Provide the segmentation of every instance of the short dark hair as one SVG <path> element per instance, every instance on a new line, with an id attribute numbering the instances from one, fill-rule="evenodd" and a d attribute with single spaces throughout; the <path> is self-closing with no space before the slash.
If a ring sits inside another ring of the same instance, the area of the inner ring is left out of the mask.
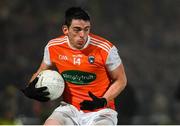
<path id="1" fill-rule="evenodd" d="M 80 7 L 72 7 L 68 9 L 67 9 L 65 13 L 65 18 L 64 25 L 67 25 L 69 27 L 70 26 L 73 19 L 81 19 L 85 21 L 90 21 L 90 17 L 87 12 Z"/>

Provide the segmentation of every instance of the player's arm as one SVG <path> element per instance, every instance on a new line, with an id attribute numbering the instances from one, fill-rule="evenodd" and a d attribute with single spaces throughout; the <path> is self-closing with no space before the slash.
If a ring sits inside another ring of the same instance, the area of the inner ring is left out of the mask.
<path id="1" fill-rule="evenodd" d="M 106 66 L 107 68 L 112 81 L 112 82 L 109 88 L 105 93 L 103 97 L 104 98 L 108 101 L 107 102 L 112 100 L 118 96 L 125 87 L 127 83 L 126 73 L 125 75 L 125 73 L 123 64 L 119 55 L 118 52 L 117 48 L 114 45 L 111 49 L 111 52 L 110 50 L 109 55 L 106 62 Z"/>
<path id="2" fill-rule="evenodd" d="M 52 65 L 48 65 L 43 61 L 42 61 L 40 66 L 37 71 L 33 74 L 29 82 L 32 82 L 38 75 L 41 71 L 49 69 L 54 69 L 54 66 Z"/>
<path id="3" fill-rule="evenodd" d="M 112 83 L 108 89 L 102 97 L 98 97 L 93 94 L 90 92 L 89 91 L 89 95 L 92 99 L 92 101 L 88 100 L 85 100 L 82 102 L 80 104 L 82 110 L 92 110 L 104 107 L 107 105 L 107 102 L 112 100 L 119 95 L 121 91 L 125 88 L 127 82 L 126 75 L 124 71 L 124 68 L 122 62 L 118 53 L 116 47 L 113 46 L 110 51 L 108 57 L 106 61 L 106 66 L 109 72 L 109 74 L 111 77 Z"/>
<path id="4" fill-rule="evenodd" d="M 121 91 L 125 88 L 127 81 L 126 76 L 124 70 L 123 64 L 120 64 L 116 69 L 110 72 L 111 77 L 113 81 L 113 82 L 109 88 L 106 92 L 103 97 L 99 97 L 95 96 L 92 92 L 88 92 L 90 97 L 93 99 L 91 100 L 84 100 L 84 101 L 80 103 L 80 106 L 82 110 L 92 110 L 104 107 L 107 105 L 108 101 L 111 101 L 112 100 L 119 95 Z"/>
<path id="5" fill-rule="evenodd" d="M 37 71 L 35 72 L 37 73 L 34 73 L 30 80 L 31 83 L 37 76 L 41 71 L 49 69 L 55 69 L 55 67 L 51 61 L 50 59 L 50 55 L 49 51 L 48 44 L 47 44 L 44 49 L 44 56 L 42 61 Z"/>
<path id="6" fill-rule="evenodd" d="M 47 88 L 48 87 L 44 87 L 36 88 L 35 86 L 38 81 L 38 77 L 37 77 L 40 72 L 44 70 L 51 69 L 53 69 L 54 68 L 50 60 L 49 51 L 48 52 L 48 48 L 46 45 L 44 52 L 44 57 L 42 62 L 40 66 L 36 72 L 36 73 L 33 74 L 30 80 L 25 89 L 22 89 L 22 92 L 28 97 L 32 99 L 33 99 L 43 102 L 47 101 L 50 99 L 47 97 L 49 94 L 50 93 L 46 90 Z"/>
<path id="7" fill-rule="evenodd" d="M 30 81 L 27 85 L 26 88 L 25 88 L 21 90 L 24 94 L 26 96 L 32 99 L 34 99 L 41 102 L 45 102 L 51 100 L 47 97 L 49 94 L 50 93 L 46 90 L 47 88 L 48 87 L 44 87 L 36 88 L 35 86 L 38 81 L 38 79 L 37 75 L 42 71 L 50 68 L 50 66 L 46 65 L 42 60 L 42 62 L 39 68 L 35 74 L 34 73 Z"/>
<path id="8" fill-rule="evenodd" d="M 107 100 L 107 102 L 112 100 L 118 96 L 125 87 L 127 83 L 126 73 L 125 75 L 125 73 L 123 64 L 122 63 L 114 70 L 109 72 L 110 75 L 112 80 L 112 84 L 111 85 L 104 95 L 103 97 Z"/>

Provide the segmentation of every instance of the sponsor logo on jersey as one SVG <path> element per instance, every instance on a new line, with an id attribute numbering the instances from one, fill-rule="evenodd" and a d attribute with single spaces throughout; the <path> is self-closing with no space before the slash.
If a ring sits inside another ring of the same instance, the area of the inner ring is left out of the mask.
<path id="1" fill-rule="evenodd" d="M 78 85 L 86 85 L 92 82 L 96 79 L 96 74 L 82 71 L 74 70 L 69 70 L 62 72 L 62 75 L 65 80 L 65 81 Z"/>
<path id="2" fill-rule="evenodd" d="M 94 63 L 95 57 L 93 56 L 89 56 L 88 59 L 89 63 L 92 64 Z"/>

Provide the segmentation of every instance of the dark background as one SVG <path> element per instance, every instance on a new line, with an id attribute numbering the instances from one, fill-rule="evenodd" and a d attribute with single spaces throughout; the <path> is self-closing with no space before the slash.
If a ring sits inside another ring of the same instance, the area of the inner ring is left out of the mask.
<path id="1" fill-rule="evenodd" d="M 0 3 L 0 104 L 0 124 L 41 124 L 58 104 L 58 101 L 50 102 L 42 104 L 26 98 L 18 89 L 24 86 L 39 66 L 42 59 L 44 47 L 49 40 L 62 34 L 61 29 L 63 21 L 64 12 L 68 7 L 75 6 L 81 6 L 89 12 L 92 20 L 92 32 L 107 39 L 117 46 L 125 67 L 129 85 L 116 101 L 118 110 L 120 114 L 119 119 L 119 124 L 180 124 L 180 102 L 175 98 L 174 93 L 177 89 L 180 75 L 180 6 L 180 0 L 93 0 L 20 0 L 1 0 Z"/>

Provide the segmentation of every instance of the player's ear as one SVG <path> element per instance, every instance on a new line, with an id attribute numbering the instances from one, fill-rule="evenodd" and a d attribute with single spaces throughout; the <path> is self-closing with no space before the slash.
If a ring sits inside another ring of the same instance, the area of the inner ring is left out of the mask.
<path id="1" fill-rule="evenodd" d="M 66 35 L 68 34 L 68 29 L 67 25 L 63 25 L 62 28 L 63 33 Z"/>

